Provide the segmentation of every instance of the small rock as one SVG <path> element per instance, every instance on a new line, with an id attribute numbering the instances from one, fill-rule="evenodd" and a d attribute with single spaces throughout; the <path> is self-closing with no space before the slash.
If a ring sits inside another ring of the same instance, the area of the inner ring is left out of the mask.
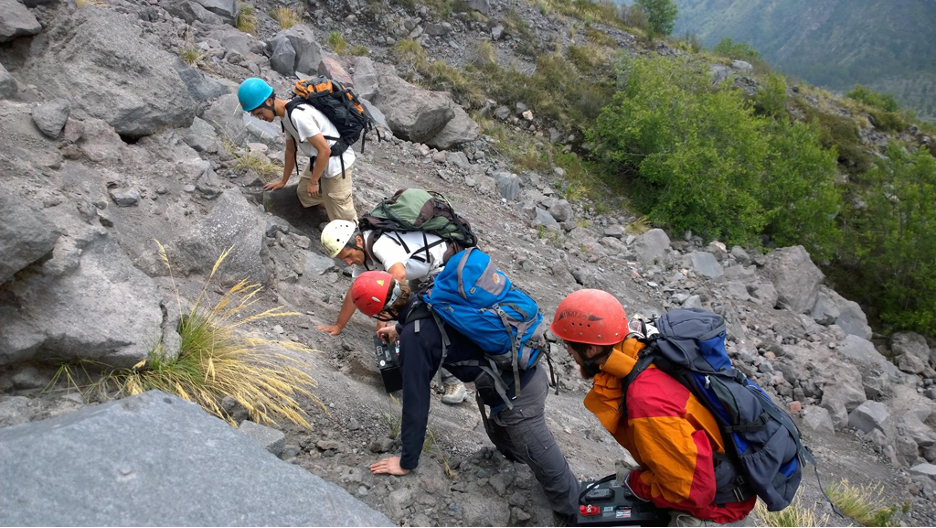
<path id="1" fill-rule="evenodd" d="M 128 207 L 137 205 L 140 199 L 140 193 L 136 188 L 132 188 L 125 190 L 115 189 L 109 191 L 110 196 L 119 207 Z"/>

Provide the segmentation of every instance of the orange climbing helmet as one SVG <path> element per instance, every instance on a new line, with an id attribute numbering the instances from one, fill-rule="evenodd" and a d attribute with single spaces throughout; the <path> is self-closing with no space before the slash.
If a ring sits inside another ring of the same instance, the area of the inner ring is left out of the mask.
<path id="1" fill-rule="evenodd" d="M 354 304 L 361 312 L 370 317 L 374 317 L 395 301 L 400 292 L 399 286 L 389 273 L 382 271 L 367 271 L 358 276 L 352 286 L 350 294 Z"/>
<path id="2" fill-rule="evenodd" d="M 626 312 L 620 302 L 612 294 L 596 289 L 582 289 L 572 293 L 560 302 L 550 328 L 555 335 L 562 340 L 602 346 L 616 344 L 624 340 L 628 332 Z"/>

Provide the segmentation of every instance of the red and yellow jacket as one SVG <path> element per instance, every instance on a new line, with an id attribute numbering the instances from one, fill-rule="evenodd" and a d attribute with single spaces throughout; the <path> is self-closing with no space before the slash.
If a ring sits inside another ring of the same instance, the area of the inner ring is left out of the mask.
<path id="1" fill-rule="evenodd" d="M 628 375 L 635 364 L 637 353 L 645 346 L 635 339 L 627 339 L 616 346 L 594 381 L 593 387 L 584 400 L 584 404 L 634 457 L 641 469 L 630 472 L 628 483 L 637 495 L 650 499 L 657 507 L 681 510 L 701 519 L 722 523 L 736 522 L 746 517 L 756 503 L 756 496 L 742 502 L 719 505 L 712 504 L 716 490 L 712 452 L 724 453 L 724 444 L 715 418 L 683 385 L 668 375 L 652 366 L 639 375 L 629 388 L 626 401 L 627 417 L 626 424 L 618 410 L 622 397 L 622 379 Z"/>

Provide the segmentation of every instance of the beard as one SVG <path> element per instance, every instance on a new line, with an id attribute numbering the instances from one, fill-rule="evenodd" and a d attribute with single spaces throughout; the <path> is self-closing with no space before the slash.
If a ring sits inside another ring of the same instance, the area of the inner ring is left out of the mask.
<path id="1" fill-rule="evenodd" d="M 597 374 L 601 372 L 601 369 L 599 365 L 595 363 L 588 362 L 584 365 L 579 365 L 579 369 L 581 376 L 585 379 L 590 379 L 594 378 Z"/>

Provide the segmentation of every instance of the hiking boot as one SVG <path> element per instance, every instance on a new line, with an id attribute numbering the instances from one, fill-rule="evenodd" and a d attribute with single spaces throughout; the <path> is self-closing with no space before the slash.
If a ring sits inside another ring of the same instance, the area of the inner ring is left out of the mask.
<path id="1" fill-rule="evenodd" d="M 448 384 L 444 386 L 445 392 L 442 398 L 443 403 L 451 405 L 456 405 L 462 403 L 467 398 L 467 391 L 464 384 L 460 381 L 456 383 Z"/>

